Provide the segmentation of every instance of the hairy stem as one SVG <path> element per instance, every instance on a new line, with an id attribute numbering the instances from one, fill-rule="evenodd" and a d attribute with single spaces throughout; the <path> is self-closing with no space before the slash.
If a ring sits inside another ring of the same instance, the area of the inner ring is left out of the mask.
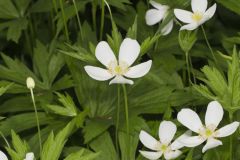
<path id="1" fill-rule="evenodd" d="M 207 45 L 209 49 L 216 64 L 217 66 L 218 64 L 218 63 L 213 51 L 213 50 L 209 42 L 204 28 L 202 24 L 201 27 L 205 40 Z"/>
<path id="2" fill-rule="evenodd" d="M 7 145 L 9 147 L 7 148 L 11 148 L 6 138 L 2 132 L 0 130 L 0 134 L 3 139 Z"/>
<path id="3" fill-rule="evenodd" d="M 129 126 L 129 118 L 128 107 L 128 103 L 127 94 L 126 87 L 123 83 L 122 87 L 123 87 L 124 100 L 125 108 L 125 112 L 126 124 L 127 136 L 127 140 L 126 145 L 129 146 L 130 137 Z M 130 155 L 129 157 L 129 151 L 127 148 L 127 157 L 129 160 Z"/>
<path id="4" fill-rule="evenodd" d="M 74 7 L 76 14 L 78 25 L 80 31 L 80 35 L 81 39 L 83 38 L 82 35 L 83 35 L 82 31 L 80 18 L 78 12 L 78 10 L 75 0 L 73 0 Z"/>
<path id="5" fill-rule="evenodd" d="M 37 125 L 38 133 L 39 144 L 40 150 L 40 155 L 42 152 L 42 146 L 41 133 L 39 121 L 37 110 L 37 109 L 34 96 L 33 91 L 33 89 L 30 89 L 31 95 L 32 100 L 34 108 L 36 121 Z"/>
<path id="6" fill-rule="evenodd" d="M 66 20 L 65 12 L 64 11 L 63 0 L 60 0 L 61 11 L 64 25 L 65 33 L 64 31 L 67 41 L 69 41 L 69 34 Z"/>
<path id="7" fill-rule="evenodd" d="M 102 40 L 103 32 L 104 25 L 105 13 L 105 5 L 104 0 L 102 0 L 101 7 L 102 5 L 101 16 L 101 20 L 100 33 L 100 40 Z"/>
<path id="8" fill-rule="evenodd" d="M 191 84 L 191 76 L 190 71 L 189 58 L 189 53 L 187 52 L 186 51 L 185 56 L 186 60 L 187 68 L 188 75 L 189 85 Z"/>
<path id="9" fill-rule="evenodd" d="M 120 87 L 118 84 L 117 91 L 117 98 L 118 96 L 117 103 L 117 113 L 116 126 L 116 130 L 115 137 L 116 135 L 115 139 L 116 149 L 118 156 L 119 154 L 119 150 L 118 137 L 119 123 L 120 109 Z"/>

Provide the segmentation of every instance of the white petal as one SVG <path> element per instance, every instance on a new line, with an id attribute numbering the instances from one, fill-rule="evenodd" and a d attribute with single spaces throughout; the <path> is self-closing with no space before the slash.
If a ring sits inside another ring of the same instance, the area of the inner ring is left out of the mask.
<path id="1" fill-rule="evenodd" d="M 234 133 L 238 128 L 240 123 L 238 122 L 234 122 L 232 123 L 227 125 L 223 127 L 216 131 L 216 136 L 214 137 L 225 137 L 230 135 Z"/>
<path id="2" fill-rule="evenodd" d="M 152 0 L 150 2 L 150 3 L 152 6 L 159 10 L 167 10 L 170 8 L 166 5 L 163 5 Z"/>
<path id="3" fill-rule="evenodd" d="M 194 22 L 195 23 L 192 23 L 185 25 L 180 28 L 180 30 L 194 30 L 201 24 L 198 24 Z"/>
<path id="4" fill-rule="evenodd" d="M 205 117 L 205 124 L 207 127 L 210 126 L 215 127 L 211 129 L 214 129 L 214 131 L 219 124 L 223 117 L 224 112 L 222 107 L 220 103 L 216 101 L 213 101 L 209 103 L 207 109 Z"/>
<path id="5" fill-rule="evenodd" d="M 173 122 L 169 121 L 164 121 L 162 122 L 161 123 L 159 129 L 159 134 L 160 142 L 166 145 L 168 145 L 172 140 L 177 130 L 177 128 L 175 124 Z"/>
<path id="6" fill-rule="evenodd" d="M 172 151 L 164 153 L 164 156 L 166 160 L 175 159 L 181 155 L 183 153 L 181 151 L 177 150 L 173 151 Z"/>
<path id="7" fill-rule="evenodd" d="M 191 130 L 197 133 L 198 133 L 200 129 L 202 129 L 203 126 L 201 121 L 198 115 L 197 114 L 197 113 L 190 109 L 183 109 L 178 113 L 177 117 L 178 121 L 186 127 Z"/>
<path id="8" fill-rule="evenodd" d="M 158 141 L 146 132 L 142 130 L 140 133 L 139 138 L 143 145 L 148 148 L 156 151 L 160 150 L 157 148 L 162 145 L 160 143 L 159 141 Z"/>
<path id="9" fill-rule="evenodd" d="M 155 152 L 143 151 L 139 151 L 144 157 L 151 160 L 155 160 L 159 159 L 162 155 L 162 152 Z"/>
<path id="10" fill-rule="evenodd" d="M 85 66 L 84 68 L 88 75 L 92 78 L 96 80 L 103 81 L 111 79 L 114 75 L 111 74 L 111 72 L 110 74 L 108 70 L 97 67 L 91 66 Z"/>
<path id="11" fill-rule="evenodd" d="M 194 136 L 186 138 L 180 140 L 179 142 L 183 144 L 184 146 L 189 147 L 195 147 L 203 143 L 206 139 L 203 138 L 199 136 Z"/>
<path id="12" fill-rule="evenodd" d="M 0 160 L 8 160 L 7 156 L 1 151 L 0 152 Z"/>
<path id="13" fill-rule="evenodd" d="M 204 14 L 204 18 L 205 20 L 206 21 L 213 17 L 214 13 L 215 15 L 217 5 L 215 4 L 209 8 Z"/>
<path id="14" fill-rule="evenodd" d="M 165 13 L 160 10 L 155 9 L 151 9 L 147 11 L 146 14 L 145 18 L 146 20 L 147 25 L 154 25 L 159 22 L 164 18 Z"/>
<path id="15" fill-rule="evenodd" d="M 34 153 L 32 152 L 28 153 L 27 152 L 25 160 L 34 160 Z"/>
<path id="16" fill-rule="evenodd" d="M 129 78 L 137 78 L 142 77 L 147 74 L 150 70 L 152 64 L 152 60 L 149 60 L 149 61 L 139 64 L 130 68 L 129 67 L 129 71 L 123 75 Z"/>
<path id="17" fill-rule="evenodd" d="M 176 139 L 171 145 L 171 149 L 173 150 L 177 150 L 182 148 L 185 146 L 180 142 L 182 141 L 186 138 L 189 138 L 191 136 L 192 132 L 189 130 L 187 131 Z"/>
<path id="18" fill-rule="evenodd" d="M 165 35 L 163 36 L 167 35 L 172 31 L 173 27 L 173 20 L 171 20 L 166 26 L 165 25 L 161 31 L 162 35 Z"/>
<path id="19" fill-rule="evenodd" d="M 131 80 L 127 79 L 122 76 L 117 75 L 116 77 L 115 75 L 115 78 L 111 80 L 109 84 L 111 85 L 112 84 L 130 84 L 131 85 L 135 83 Z"/>
<path id="20" fill-rule="evenodd" d="M 193 21 L 192 17 L 193 13 L 185 10 L 179 9 L 174 9 L 174 13 L 176 17 L 176 18 L 185 23 L 192 23 Z"/>
<path id="21" fill-rule="evenodd" d="M 206 145 L 203 147 L 202 152 L 203 153 L 208 150 L 216 147 L 223 144 L 222 143 L 222 142 L 216 139 L 212 138 L 210 138 L 209 140 L 208 138 Z"/>
<path id="22" fill-rule="evenodd" d="M 191 0 L 192 11 L 193 10 L 195 12 L 199 12 L 204 13 L 206 11 L 208 3 L 207 0 Z"/>
<path id="23" fill-rule="evenodd" d="M 108 66 L 111 62 L 112 61 L 116 61 L 116 58 L 111 48 L 110 47 L 107 42 L 103 41 L 102 41 L 100 42 L 99 42 L 96 48 L 95 53 L 96 57 L 101 63 L 107 67 L 108 67 Z"/>
<path id="24" fill-rule="evenodd" d="M 135 40 L 129 38 L 125 38 L 127 39 L 124 39 L 120 47 L 119 56 L 119 60 L 120 62 L 124 62 L 128 64 L 128 66 L 131 66 L 137 58 L 140 52 L 140 47 L 139 43 Z"/>

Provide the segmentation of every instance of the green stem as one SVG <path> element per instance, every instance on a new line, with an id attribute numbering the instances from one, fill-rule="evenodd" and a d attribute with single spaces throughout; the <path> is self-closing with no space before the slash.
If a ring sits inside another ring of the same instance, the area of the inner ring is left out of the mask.
<path id="1" fill-rule="evenodd" d="M 119 123 L 120 109 L 120 87 L 118 84 L 117 90 L 117 94 L 118 98 L 117 101 L 117 113 L 116 126 L 116 130 L 115 137 L 116 135 L 115 140 L 117 153 L 119 156 L 119 150 L 118 137 Z"/>
<path id="2" fill-rule="evenodd" d="M 193 70 L 193 66 L 191 56 L 189 54 L 189 60 L 190 66 L 192 70 L 193 80 L 194 80 L 194 84 L 196 84 L 196 78 Z"/>
<path id="3" fill-rule="evenodd" d="M 129 132 L 130 134 L 129 129 L 129 118 L 128 107 L 128 103 L 127 94 L 126 87 L 123 83 L 122 87 L 123 87 L 124 100 L 125 108 L 125 113 L 126 123 L 127 137 L 127 142 L 126 143 L 128 147 L 130 147 L 129 144 L 130 140 L 130 136 Z M 129 155 L 129 151 L 127 148 L 127 158 L 128 160 L 130 156 Z"/>
<path id="4" fill-rule="evenodd" d="M 30 89 L 31 95 L 31 96 L 33 103 L 35 114 L 36 121 L 37 125 L 38 133 L 39 143 L 40 151 L 40 155 L 42 152 L 42 146 L 41 133 L 39 121 L 37 110 L 36 103 L 35 105 L 35 100 L 33 92 L 33 89 Z"/>
<path id="5" fill-rule="evenodd" d="M 213 50 L 209 42 L 204 28 L 203 25 L 201 25 L 202 31 L 207 45 L 209 49 L 216 64 L 217 66 L 218 64 L 218 63 L 213 51 Z"/>
<path id="6" fill-rule="evenodd" d="M 101 7 L 102 5 L 101 16 L 101 20 L 100 33 L 100 40 L 102 40 L 103 32 L 104 25 L 104 21 L 105 17 L 104 19 L 105 15 L 105 5 L 104 0 L 102 0 Z"/>
<path id="7" fill-rule="evenodd" d="M 230 139 L 230 145 L 229 150 L 230 154 L 229 152 L 230 158 L 230 160 L 234 159 L 233 158 L 233 139 L 231 134 Z M 233 118 L 233 117 L 232 113 L 229 113 L 230 124 L 232 122 Z"/>
<path id="8" fill-rule="evenodd" d="M 64 25 L 65 32 L 64 32 L 67 40 L 69 43 L 69 34 L 67 24 L 64 10 L 63 1 L 64 0 L 60 0 L 61 11 Z"/>
<path id="9" fill-rule="evenodd" d="M 189 53 L 187 52 L 186 51 L 185 56 L 186 60 L 187 68 L 188 75 L 189 85 L 191 84 L 191 76 L 190 72 L 189 59 Z"/>
<path id="10" fill-rule="evenodd" d="M 0 134 L 3 139 L 4 140 L 8 147 L 9 148 L 11 148 L 6 138 L 0 130 Z"/>
<path id="11" fill-rule="evenodd" d="M 83 35 L 81 27 L 81 23 L 80 18 L 78 14 L 78 10 L 75 0 L 73 0 L 73 2 L 76 14 L 78 25 L 80 32 L 80 36 L 82 40 L 82 35 Z"/>

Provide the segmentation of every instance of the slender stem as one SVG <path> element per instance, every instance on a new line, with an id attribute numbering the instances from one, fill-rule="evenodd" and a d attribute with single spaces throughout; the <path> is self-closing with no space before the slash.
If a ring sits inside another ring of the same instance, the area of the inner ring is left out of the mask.
<path id="1" fill-rule="evenodd" d="M 0 134 L 2 138 L 3 138 L 9 149 L 10 148 L 11 148 L 6 138 L 2 132 L 0 130 Z"/>
<path id="2" fill-rule="evenodd" d="M 126 143 L 128 147 L 129 145 L 130 138 L 129 125 L 129 118 L 128 107 L 128 103 L 127 94 L 126 87 L 123 83 L 122 87 L 123 87 L 124 100 L 125 108 L 125 113 L 126 123 L 127 137 L 127 142 Z M 128 149 L 127 150 L 127 159 L 129 159 L 130 155 L 129 157 L 129 153 L 130 153 Z"/>
<path id="3" fill-rule="evenodd" d="M 81 23 L 80 18 L 78 14 L 78 10 L 75 0 L 73 0 L 73 2 L 76 14 L 78 25 L 80 32 L 80 36 L 82 40 L 82 35 L 83 35 L 81 27 Z"/>
<path id="4" fill-rule="evenodd" d="M 35 114 L 37 126 L 38 132 L 39 143 L 40 151 L 40 155 L 42 152 L 42 146 L 41 133 L 39 121 L 37 110 L 36 103 L 35 105 L 35 100 L 33 92 L 33 89 L 30 89 L 31 95 L 31 96 L 33 103 Z"/>
<path id="5" fill-rule="evenodd" d="M 105 0 L 104 1 L 104 2 L 108 9 L 110 15 L 112 26 L 114 25 L 114 22 L 112 14 L 111 9 L 107 1 Z"/>
<path id="6" fill-rule="evenodd" d="M 67 41 L 69 41 L 69 34 L 67 24 L 64 10 L 63 1 L 64 0 L 60 0 L 61 11 L 64 24 L 65 33 L 64 31 Z"/>
<path id="7" fill-rule="evenodd" d="M 187 68 L 188 75 L 189 85 L 191 84 L 191 76 L 190 72 L 189 59 L 189 53 L 187 52 L 186 51 L 185 56 L 186 60 Z"/>
<path id="8" fill-rule="evenodd" d="M 218 63 L 213 51 L 213 50 L 209 42 L 204 28 L 203 25 L 201 25 L 202 31 L 206 42 L 209 49 L 216 64 L 217 66 L 218 64 Z"/>
<path id="9" fill-rule="evenodd" d="M 116 130 L 115 137 L 116 135 L 115 140 L 117 153 L 119 156 L 119 152 L 118 137 L 119 123 L 120 109 L 120 87 L 118 84 L 117 90 L 117 94 L 118 98 L 117 101 L 118 99 L 117 104 L 117 113 L 116 126 Z"/>
<path id="10" fill-rule="evenodd" d="M 104 0 L 102 0 L 101 7 L 102 5 L 102 9 L 101 12 L 102 10 L 101 15 L 101 20 L 100 33 L 100 40 L 102 40 L 103 32 L 104 25 L 104 21 L 105 17 L 104 19 L 105 15 L 105 5 Z"/>
<path id="11" fill-rule="evenodd" d="M 229 152 L 230 158 L 230 160 L 234 159 L 233 158 L 233 139 L 231 134 L 230 139 L 230 145 L 229 150 L 230 154 Z M 229 113 L 229 117 L 230 123 L 232 122 L 233 118 L 233 114 L 231 113 Z"/>
<path id="12" fill-rule="evenodd" d="M 196 84 L 196 78 L 193 70 L 193 66 L 191 56 L 189 54 L 189 60 L 190 66 L 192 70 L 193 80 L 194 80 L 194 84 Z"/>

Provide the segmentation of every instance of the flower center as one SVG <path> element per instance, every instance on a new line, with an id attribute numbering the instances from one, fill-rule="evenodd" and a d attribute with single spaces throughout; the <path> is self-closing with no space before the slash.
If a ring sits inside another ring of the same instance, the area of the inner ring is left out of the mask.
<path id="1" fill-rule="evenodd" d="M 129 69 L 127 63 L 123 62 L 120 61 L 119 63 L 116 61 L 111 61 L 108 66 L 108 70 L 111 74 L 116 75 L 122 75 L 126 73 Z"/>
<path id="2" fill-rule="evenodd" d="M 215 135 L 215 127 L 212 125 L 205 127 L 200 130 L 199 133 L 201 137 L 206 138 L 214 137 Z"/>
<path id="3" fill-rule="evenodd" d="M 161 149 L 164 153 L 168 148 L 168 146 L 164 144 L 161 146 Z"/>
<path id="4" fill-rule="evenodd" d="M 203 16 L 203 14 L 199 12 L 195 12 L 192 16 L 192 19 L 197 22 L 200 22 L 198 21 L 202 20 Z"/>

